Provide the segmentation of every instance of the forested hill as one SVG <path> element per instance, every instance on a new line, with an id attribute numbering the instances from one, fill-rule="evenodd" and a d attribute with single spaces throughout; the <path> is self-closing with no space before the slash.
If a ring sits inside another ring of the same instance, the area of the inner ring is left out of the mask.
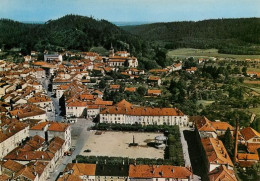
<path id="1" fill-rule="evenodd" d="M 114 48 L 128 50 L 133 52 L 142 52 L 142 47 L 144 42 L 135 36 L 125 31 L 111 23 L 105 20 L 97 20 L 89 17 L 74 15 L 67 15 L 56 20 L 51 20 L 43 24 L 27 24 L 5 19 L 0 20 L 0 49 L 2 45 L 6 49 L 16 47 L 21 48 L 27 51 L 33 50 L 42 51 L 46 49 L 57 51 L 62 48 L 88 51 L 92 46 L 102 46 L 108 49 L 113 42 Z"/>
<path id="2" fill-rule="evenodd" d="M 128 26 L 120 27 L 131 33 L 139 36 L 147 40 L 158 41 L 162 42 L 167 43 L 168 48 L 188 47 L 201 48 L 217 48 L 224 52 L 229 53 L 248 54 L 252 53 L 253 54 L 260 53 L 260 47 L 259 49 L 260 39 L 260 18 L 242 18 L 238 19 L 223 19 L 207 20 L 195 22 L 190 21 L 184 22 L 180 22 L 158 23 L 142 25 L 134 26 Z"/>

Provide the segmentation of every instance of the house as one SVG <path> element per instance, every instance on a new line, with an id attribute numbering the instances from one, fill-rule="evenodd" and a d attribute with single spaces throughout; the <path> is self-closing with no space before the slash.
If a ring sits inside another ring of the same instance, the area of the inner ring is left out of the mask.
<path id="1" fill-rule="evenodd" d="M 259 162 L 259 157 L 258 153 L 238 153 L 237 155 L 237 159 L 240 166 L 243 167 L 249 167 L 253 165 L 254 164 Z"/>
<path id="2" fill-rule="evenodd" d="M 94 61 L 98 56 L 99 58 L 99 54 L 98 54 L 94 52 L 81 52 L 81 57 L 83 57 L 85 59 L 91 59 L 89 60 Z"/>
<path id="3" fill-rule="evenodd" d="M 161 84 L 161 78 L 159 77 L 153 76 L 149 76 L 148 79 L 148 83 L 149 83 L 155 86 L 157 85 L 160 86 Z"/>
<path id="4" fill-rule="evenodd" d="M 168 125 L 172 125 L 187 126 L 189 122 L 188 117 L 181 112 L 181 111 L 176 108 L 161 108 L 143 107 L 135 106 L 125 100 L 123 100 L 113 106 L 108 107 L 102 111 L 100 113 L 100 123 L 109 123 L 130 124 L 155 125 L 161 125 L 165 124 Z"/>
<path id="5" fill-rule="evenodd" d="M 235 130 L 235 128 L 228 123 L 226 122 L 217 121 L 213 122 L 212 120 L 211 124 L 214 129 L 215 127 L 216 132 L 218 136 L 224 135 L 227 130 L 228 129 L 229 129 L 232 135 L 233 135 L 233 134 Z"/>
<path id="6" fill-rule="evenodd" d="M 191 74 L 195 73 L 197 71 L 197 67 L 192 67 L 188 69 L 186 69 L 186 73 L 187 72 Z"/>
<path id="7" fill-rule="evenodd" d="M 124 91 L 131 92 L 136 92 L 136 87 L 126 87 L 124 90 Z"/>
<path id="8" fill-rule="evenodd" d="M 76 180 L 74 181 L 80 180 L 93 181 L 95 180 L 96 168 L 96 164 L 92 164 L 78 163 L 68 163 L 66 167 L 62 174 L 58 179 L 57 181 L 61 181 Z"/>
<path id="9" fill-rule="evenodd" d="M 148 89 L 147 94 L 149 96 L 161 96 L 162 93 L 161 90 L 156 90 Z"/>
<path id="10" fill-rule="evenodd" d="M 196 131 L 199 133 L 201 139 L 202 138 L 207 138 L 211 137 L 213 138 L 217 138 L 217 134 L 216 130 L 212 125 L 210 120 L 209 120 L 204 116 L 192 116 L 191 115 L 190 120 L 195 126 Z"/>
<path id="11" fill-rule="evenodd" d="M 178 71 L 182 69 L 182 63 L 176 63 L 178 64 L 173 64 L 172 67 L 172 71 Z"/>
<path id="12" fill-rule="evenodd" d="M 224 165 L 220 165 L 222 166 L 217 167 L 213 170 L 209 172 L 208 177 L 209 175 L 209 181 L 220 181 L 224 180 L 233 181 L 237 181 L 237 179 L 236 179 L 234 171 L 230 169 L 226 169 L 228 168 Z"/>
<path id="13" fill-rule="evenodd" d="M 241 130 L 240 131 L 240 132 L 244 138 L 247 144 L 250 143 L 255 143 L 260 144 L 260 133 L 257 132 L 257 131 L 250 127 L 246 127 L 248 128 L 245 128 Z"/>
<path id="14" fill-rule="evenodd" d="M 29 133 L 30 136 L 32 137 L 36 135 L 38 135 L 46 139 L 47 141 L 53 139 L 54 137 L 58 137 L 63 139 L 64 141 L 64 151 L 68 151 L 71 146 L 71 127 L 70 125 L 65 123 L 51 122 L 41 122 L 30 128 Z"/>
<path id="15" fill-rule="evenodd" d="M 18 180 L 37 181 L 45 181 L 49 175 L 49 173 L 47 170 L 48 163 L 46 162 L 37 161 L 33 161 L 25 165 L 23 165 L 15 161 L 11 160 L 6 160 L 8 161 L 3 162 L 1 166 L 0 167 L 2 167 L 2 174 L 3 174 L 7 175 L 10 180 Z"/>
<path id="16" fill-rule="evenodd" d="M 27 119 L 31 119 L 42 120 L 42 121 L 46 120 L 46 112 L 43 110 L 35 106 L 27 105 L 27 107 L 23 108 L 14 109 L 13 111 L 10 111 L 10 113 L 13 118 L 17 118 L 21 121 L 23 121 Z"/>
<path id="17" fill-rule="evenodd" d="M 204 116 L 192 116 L 191 115 L 190 120 L 195 126 L 200 135 L 201 138 L 206 137 L 210 137 L 217 138 L 215 137 L 224 135 L 228 128 L 229 129 L 230 129 L 232 135 L 234 133 L 235 129 L 235 128 L 228 123 L 226 122 L 216 121 L 214 122 L 209 120 Z"/>
<path id="18" fill-rule="evenodd" d="M 247 70 L 247 75 L 251 77 L 253 77 L 260 78 L 260 72 L 248 71 Z"/>
<path id="19" fill-rule="evenodd" d="M 112 84 L 114 85 L 110 85 L 109 89 L 110 87 L 110 90 L 116 91 L 120 91 L 119 90 L 121 86 L 116 84 Z"/>
<path id="20" fill-rule="evenodd" d="M 52 101 L 51 101 L 50 97 L 49 97 L 45 95 L 39 94 L 37 94 L 32 97 L 33 98 L 28 99 L 28 103 L 30 103 L 34 104 L 38 106 L 47 112 L 47 111 L 49 112 L 54 110 Z"/>
<path id="21" fill-rule="evenodd" d="M 40 136 L 35 136 L 21 146 L 18 147 L 3 158 L 5 160 L 12 160 L 22 164 L 25 165 L 31 162 L 32 161 L 47 162 L 46 169 L 48 170 L 45 172 L 50 172 L 54 171 L 60 157 L 61 158 L 64 154 L 64 140 L 58 137 L 55 137 L 48 142 L 42 141 L 45 139 L 38 137 Z M 40 141 L 35 141 L 35 138 L 39 140 Z"/>
<path id="22" fill-rule="evenodd" d="M 210 172 L 218 167 L 222 165 L 224 165 L 229 169 L 233 170 L 234 165 L 233 164 L 228 154 L 224 145 L 223 145 L 222 141 L 216 138 L 202 138 L 201 141 L 203 148 L 205 153 L 208 171 Z"/>
<path id="23" fill-rule="evenodd" d="M 87 105 L 87 102 L 82 101 L 75 99 L 72 100 L 72 101 L 66 104 L 66 117 L 78 117 L 85 116 L 87 115 L 83 114 L 86 109 Z"/>
<path id="24" fill-rule="evenodd" d="M 21 122 L 20 122 L 17 120 L 13 119 L 11 123 L 10 124 L 6 124 L 1 126 L 0 135 L 0 159 L 1 159 L 14 149 L 23 141 L 29 136 L 29 125 L 25 123 Z"/>
<path id="25" fill-rule="evenodd" d="M 193 175 L 190 169 L 189 169 L 185 167 L 181 167 L 169 165 L 130 165 L 129 168 L 129 180 L 132 181 L 136 181 L 141 180 L 139 181 L 146 180 L 155 181 L 159 180 L 164 181 L 172 181 L 176 180 L 181 181 L 189 181 L 193 180 Z"/>

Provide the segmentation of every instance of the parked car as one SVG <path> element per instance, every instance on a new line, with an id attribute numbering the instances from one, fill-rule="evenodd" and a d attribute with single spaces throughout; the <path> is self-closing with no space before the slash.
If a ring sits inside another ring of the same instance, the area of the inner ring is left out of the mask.
<path id="1" fill-rule="evenodd" d="M 83 151 L 85 152 L 91 152 L 91 150 L 89 149 L 85 150 Z"/>

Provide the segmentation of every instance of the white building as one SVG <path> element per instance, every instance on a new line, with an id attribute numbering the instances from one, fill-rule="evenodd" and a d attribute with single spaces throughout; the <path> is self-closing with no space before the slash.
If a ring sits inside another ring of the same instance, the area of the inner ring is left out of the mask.
<path id="1" fill-rule="evenodd" d="M 189 124 L 188 116 L 184 115 L 181 111 L 176 108 L 160 108 L 142 107 L 138 107 L 134 106 L 130 103 L 125 100 L 121 101 L 115 105 L 107 108 L 100 113 L 100 123 L 109 123 L 128 124 L 132 124 L 153 125 L 171 125 L 188 126 Z"/>
<path id="2" fill-rule="evenodd" d="M 16 121 L 8 125 L 2 126 L 0 132 L 0 161 L 4 157 L 10 152 L 14 149 L 24 140 L 29 136 L 29 125 L 26 124 L 21 122 Z"/>
<path id="3" fill-rule="evenodd" d="M 63 60 L 62 55 L 58 54 L 54 54 L 46 55 L 45 53 L 44 57 L 44 61 L 46 62 L 57 61 L 61 63 Z"/>

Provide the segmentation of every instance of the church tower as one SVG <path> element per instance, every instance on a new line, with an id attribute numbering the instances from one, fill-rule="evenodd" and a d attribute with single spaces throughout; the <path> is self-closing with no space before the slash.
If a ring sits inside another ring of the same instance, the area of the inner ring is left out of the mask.
<path id="1" fill-rule="evenodd" d="M 109 57 L 113 57 L 114 55 L 114 49 L 112 44 L 111 42 L 111 47 L 109 51 Z"/>

